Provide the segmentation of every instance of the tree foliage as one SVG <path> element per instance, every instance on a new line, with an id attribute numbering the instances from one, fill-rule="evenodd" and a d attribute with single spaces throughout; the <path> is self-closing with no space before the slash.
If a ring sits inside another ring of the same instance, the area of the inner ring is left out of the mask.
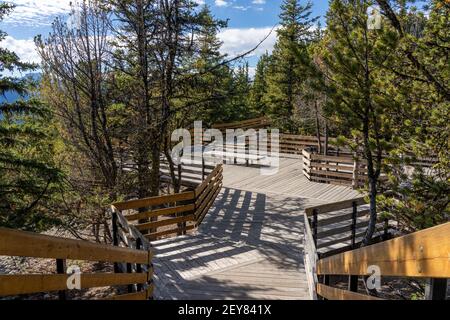
<path id="1" fill-rule="evenodd" d="M 14 101 L 6 99 L 0 103 L 0 226 L 18 228 L 30 230 L 42 230 L 58 222 L 51 209 L 54 194 L 57 190 L 61 175 L 54 162 L 53 155 L 55 148 L 55 132 L 51 124 L 52 120 L 52 114 L 46 106 L 34 95 L 35 87 L 35 81 L 30 77 L 17 77 L 3 75 L 7 72 L 11 74 L 19 73 L 23 74 L 33 72 L 37 67 L 33 65 L 21 62 L 15 53 L 1 47 L 0 52 L 0 94 L 5 98 L 7 93 L 16 93 L 20 98 Z M 0 19 L 2 19 L 13 10 L 13 6 L 5 3 L 0 3 Z M 5 33 L 0 31 L 0 42 L 6 37 Z"/>

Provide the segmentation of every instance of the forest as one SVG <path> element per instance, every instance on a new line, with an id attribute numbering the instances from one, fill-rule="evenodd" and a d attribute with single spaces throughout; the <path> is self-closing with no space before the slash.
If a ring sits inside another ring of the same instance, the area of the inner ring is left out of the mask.
<path id="1" fill-rule="evenodd" d="M 337 145 L 347 147 L 367 161 L 368 181 L 362 190 L 370 196 L 371 217 L 386 216 L 399 222 L 405 231 L 412 232 L 447 222 L 450 214 L 450 46 L 450 4 L 448 0 L 410 1 L 406 0 L 330 0 L 324 23 L 312 13 L 313 1 L 283 0 L 276 32 L 277 40 L 273 50 L 261 56 L 252 76 L 246 54 L 231 57 L 222 53 L 218 34 L 228 23 L 214 17 L 209 7 L 189 0 L 84 0 L 66 17 L 56 18 L 50 34 L 35 37 L 35 43 L 42 63 L 38 65 L 21 62 L 17 54 L 6 48 L 0 48 L 0 89 L 2 96 L 16 94 L 20 99 L 4 99 L 0 106 L 0 226 L 36 232 L 57 228 L 69 231 L 75 238 L 84 239 L 91 233 L 98 242 L 111 243 L 108 208 L 113 202 L 159 195 L 180 190 L 174 178 L 172 190 L 160 180 L 161 155 L 171 158 L 171 133 L 178 128 L 192 128 L 194 121 L 203 121 L 204 127 L 265 116 L 284 133 L 336 138 Z M 3 1 L 0 5 L 0 20 L 14 11 L 15 6 Z M 374 6 L 380 13 L 379 25 L 368 25 Z M 424 159 L 432 159 L 432 170 L 421 165 Z M 319 143 L 318 152 L 327 155 L 328 147 Z M 39 73 L 39 77 L 23 77 L 31 73 Z M 0 42 L 8 35 L 0 31 Z M 369 225 L 368 240 L 372 236 Z"/>

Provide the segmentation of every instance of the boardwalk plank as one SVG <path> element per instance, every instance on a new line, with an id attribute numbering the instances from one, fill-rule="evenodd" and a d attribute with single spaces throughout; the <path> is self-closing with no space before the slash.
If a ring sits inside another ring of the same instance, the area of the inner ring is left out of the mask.
<path id="1" fill-rule="evenodd" d="M 214 204 L 207 214 L 197 234 L 153 242 L 155 249 L 155 279 L 164 279 L 162 288 L 156 288 L 155 296 L 160 299 L 241 299 L 245 300 L 258 299 L 310 299 L 303 261 L 303 212 L 305 207 L 361 197 L 358 192 L 347 187 L 310 182 L 302 173 L 302 163 L 299 158 L 281 158 L 279 174 L 271 176 L 262 176 L 258 168 L 230 165 L 225 165 L 223 173 L 223 187 Z"/>

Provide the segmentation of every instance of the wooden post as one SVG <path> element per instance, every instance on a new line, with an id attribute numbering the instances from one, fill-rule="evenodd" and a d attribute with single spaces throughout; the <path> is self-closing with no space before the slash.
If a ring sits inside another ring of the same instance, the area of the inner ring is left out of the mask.
<path id="1" fill-rule="evenodd" d="M 113 209 L 112 212 L 112 222 L 113 240 L 113 245 L 115 246 L 119 246 L 118 224 L 118 215 L 115 209 Z M 114 273 L 118 273 L 120 272 L 119 267 L 117 262 L 115 262 L 114 265 Z"/>
<path id="2" fill-rule="evenodd" d="M 446 300 L 447 294 L 447 279 L 441 279 L 433 278 L 428 281 L 428 282 L 425 289 L 425 299 L 428 300 Z"/>
<path id="3" fill-rule="evenodd" d="M 136 248 L 137 250 L 141 250 L 142 248 L 142 241 L 139 237 L 136 241 Z M 140 264 L 136 264 L 136 272 L 138 273 L 142 273 L 142 265 Z M 137 290 L 138 292 L 142 291 L 143 287 L 143 285 L 141 284 L 137 284 Z"/>
<path id="4" fill-rule="evenodd" d="M 358 210 L 356 202 L 352 202 L 352 215 L 351 236 L 351 243 L 352 249 L 354 249 L 356 244 L 356 232 L 357 214 L 357 210 Z"/>
<path id="5" fill-rule="evenodd" d="M 56 265 L 57 273 L 60 274 L 65 274 L 66 272 L 66 260 L 64 259 L 56 259 Z M 66 294 L 66 290 L 60 290 L 59 292 L 58 290 L 59 300 L 66 300 L 67 298 Z"/>
<path id="6" fill-rule="evenodd" d="M 202 181 L 206 180 L 205 179 L 205 161 L 203 155 L 202 157 Z"/>
<path id="7" fill-rule="evenodd" d="M 348 289 L 349 291 L 356 292 L 358 291 L 358 276 L 356 275 L 351 275 L 349 276 Z"/>
<path id="8" fill-rule="evenodd" d="M 357 155 L 355 152 L 354 166 L 353 167 L 352 181 L 352 185 L 353 189 L 357 189 L 359 186 L 359 176 L 358 178 L 359 170 L 359 165 Z"/>
<path id="9" fill-rule="evenodd" d="M 383 237 L 383 241 L 385 241 L 389 239 L 389 221 L 390 220 L 386 219 L 384 221 L 384 228 Z"/>
<path id="10" fill-rule="evenodd" d="M 315 209 L 313 211 L 313 221 L 312 225 L 313 233 L 313 237 L 315 246 L 317 247 L 317 243 L 318 225 L 318 211 L 319 210 Z"/>
<path id="11" fill-rule="evenodd" d="M 175 191 L 178 192 L 180 191 L 182 183 L 182 164 L 181 161 L 178 165 L 177 170 L 178 168 L 178 175 L 177 179 L 178 177 L 177 187 Z"/>
<path id="12" fill-rule="evenodd" d="M 119 244 L 118 227 L 118 219 L 117 212 L 114 210 L 113 209 L 112 216 L 112 220 L 113 238 L 113 244 L 114 246 L 118 246 Z"/>
<path id="13" fill-rule="evenodd" d="M 131 263 L 127 263 L 126 267 L 127 269 L 127 273 L 132 273 L 132 267 Z M 133 291 L 133 284 L 129 284 L 127 287 L 128 291 L 128 293 L 132 293 Z"/>

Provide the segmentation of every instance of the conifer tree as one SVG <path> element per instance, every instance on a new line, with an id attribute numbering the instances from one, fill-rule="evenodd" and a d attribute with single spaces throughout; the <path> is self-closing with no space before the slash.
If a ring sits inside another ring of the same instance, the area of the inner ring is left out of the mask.
<path id="1" fill-rule="evenodd" d="M 272 56 L 272 62 L 268 70 L 268 75 L 267 79 L 268 91 L 264 98 L 264 102 L 268 107 L 270 115 L 278 126 L 286 131 L 297 131 L 291 120 L 296 103 L 296 96 L 299 92 L 301 83 L 304 79 L 304 75 L 299 72 L 298 63 L 296 56 L 298 49 L 307 50 L 307 47 L 313 37 L 312 33 L 312 29 L 317 18 L 311 17 L 312 13 L 312 4 L 309 0 L 305 5 L 301 4 L 299 0 L 284 0 L 281 8 L 280 21 L 280 27 L 277 31 L 278 37 Z"/>
<path id="2" fill-rule="evenodd" d="M 332 87 L 328 108 L 328 112 L 333 115 L 345 133 L 350 133 L 357 143 L 348 142 L 367 162 L 368 187 L 370 199 L 370 223 L 362 243 L 368 245 L 374 233 L 377 220 L 377 197 L 379 190 L 379 183 L 383 165 L 383 155 L 391 149 L 392 128 L 386 114 L 391 108 L 395 108 L 395 104 L 383 93 L 386 89 L 383 76 L 384 68 L 394 57 L 395 48 L 398 40 L 391 28 L 385 25 L 379 30 L 368 30 L 368 8 L 371 3 L 364 0 L 332 0 L 327 15 L 327 30 L 323 43 L 322 56 L 326 67 L 329 71 L 328 80 Z"/>
<path id="3" fill-rule="evenodd" d="M 221 116 L 229 101 L 227 92 L 232 80 L 232 73 L 228 65 L 225 64 L 226 55 L 221 53 L 220 49 L 223 44 L 218 37 L 218 32 L 220 28 L 226 27 L 226 22 L 214 18 L 209 7 L 206 5 L 201 8 L 199 15 L 200 27 L 198 38 L 199 51 L 194 66 L 195 71 L 198 75 L 195 82 L 192 85 L 192 93 L 199 102 L 197 106 L 193 108 L 189 125 L 192 125 L 193 121 L 197 120 L 201 120 L 208 126 L 223 120 Z"/>
<path id="4" fill-rule="evenodd" d="M 253 82 L 250 93 L 250 105 L 252 112 L 256 115 L 266 115 L 268 111 L 267 109 L 267 105 L 263 99 L 267 92 L 267 72 L 271 59 L 270 55 L 266 51 L 260 58 L 257 64 L 255 72 L 255 76 Z"/>
<path id="5" fill-rule="evenodd" d="M 27 63 L 23 63 L 14 52 L 4 48 L 0 48 L 0 93 L 4 98 L 0 105 L 0 226 L 39 231 L 56 222 L 48 208 L 53 193 L 61 176 L 59 171 L 55 167 L 52 157 L 54 151 L 53 132 L 51 128 L 51 113 L 33 94 L 31 90 L 33 81 L 28 77 L 19 78 L 4 75 L 5 71 L 12 75 L 18 73 L 23 74 L 32 72 L 37 66 Z M 0 22 L 14 7 L 6 3 L 0 3 Z M 7 99 L 6 94 L 19 96 L 19 99 Z M 5 39 L 6 33 L 0 31 L 0 41 Z"/>

